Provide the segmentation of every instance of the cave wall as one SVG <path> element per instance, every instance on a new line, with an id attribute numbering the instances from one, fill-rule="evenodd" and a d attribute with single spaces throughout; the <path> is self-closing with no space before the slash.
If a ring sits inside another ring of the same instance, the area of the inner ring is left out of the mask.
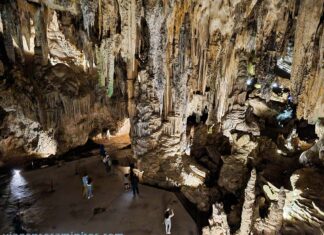
<path id="1" fill-rule="evenodd" d="M 10 1 L 1 4 L 2 59 L 3 81 L 8 80 L 14 66 L 19 63 L 21 72 L 24 76 L 35 76 L 44 78 L 44 68 L 59 64 L 64 64 L 92 77 L 98 76 L 99 83 L 93 85 L 107 90 L 107 96 L 128 98 L 127 106 L 132 125 L 132 145 L 135 156 L 143 160 L 143 168 L 146 161 L 153 161 L 153 158 L 172 157 L 183 153 L 187 145 L 186 134 L 186 119 L 193 114 L 201 115 L 206 107 L 208 111 L 207 125 L 223 122 L 223 131 L 227 134 L 234 129 L 256 135 L 260 134 L 260 128 L 249 115 L 252 104 L 246 102 L 251 97 L 267 102 L 271 101 L 285 103 L 289 94 L 290 98 L 297 106 L 296 117 L 305 119 L 314 124 L 323 116 L 321 105 L 323 101 L 322 75 L 323 25 L 321 17 L 323 10 L 321 2 L 315 0 L 304 2 L 290 0 L 282 1 L 124 1 L 50 1 L 36 0 L 34 1 Z M 279 96 L 271 90 L 273 82 L 286 90 L 284 95 Z M 258 87 L 251 92 L 248 88 L 247 81 L 252 78 Z"/>
<path id="2" fill-rule="evenodd" d="M 323 2 L 319 0 L 222 0 L 218 1 L 206 0 L 93 0 L 89 1 L 41 0 L 17 0 L 0 2 L 0 71 L 1 157 L 36 154 L 46 157 L 52 154 L 58 154 L 85 143 L 89 136 L 105 128 L 116 130 L 125 116 L 130 117 L 132 149 L 143 175 L 144 182 L 165 187 L 178 187 L 184 195 L 202 211 L 206 211 L 216 202 L 210 228 L 205 228 L 206 233 L 217 234 L 217 226 L 221 223 L 223 232 L 246 234 L 250 232 L 274 234 L 278 231 L 315 234 L 323 227 L 322 206 L 312 198 L 313 193 L 300 194 L 298 190 L 305 190 L 297 183 L 306 181 L 316 193 L 316 187 L 307 180 L 313 176 L 321 178 L 320 172 L 299 168 L 312 166 L 319 167 L 323 165 L 321 139 L 309 150 L 315 142 L 301 140 L 300 133 L 316 124 L 317 137 L 322 139 L 324 91 L 323 76 Z M 260 211 L 271 211 L 264 217 Z"/>
<path id="3" fill-rule="evenodd" d="M 110 44 L 104 42 L 100 43 L 99 30 L 94 24 L 97 11 L 97 2 L 93 2 L 94 8 L 84 6 L 87 2 L 78 3 L 67 1 L 9 1 L 0 3 L 0 59 L 1 69 L 0 104 L 2 112 L 0 127 L 1 136 L 0 141 L 0 162 L 7 162 L 19 161 L 22 156 L 46 157 L 62 154 L 73 148 L 85 144 L 89 138 L 108 129 L 113 133 L 119 129 L 127 115 L 126 72 L 125 63 L 121 57 L 117 57 L 110 64 L 117 67 L 115 72 L 106 73 L 109 68 L 107 61 L 111 62 L 111 54 L 106 45 L 112 48 Z"/>
<path id="4" fill-rule="evenodd" d="M 322 117 L 323 92 L 321 71 L 322 55 L 321 39 L 323 34 L 322 25 L 323 4 L 319 1 L 303 2 L 293 1 L 132 1 L 128 16 L 133 24 L 135 20 L 137 25 L 130 34 L 135 38 L 136 45 L 132 46 L 135 67 L 128 70 L 129 112 L 132 122 L 132 144 L 134 153 L 141 161 L 143 170 L 148 169 L 147 179 L 156 176 L 164 178 L 163 173 L 172 167 L 161 168 L 160 160 L 168 157 L 168 161 L 181 161 L 179 155 L 183 154 L 189 141 L 186 134 L 187 118 L 191 115 L 201 116 L 207 106 L 208 114 L 207 126 L 222 123 L 222 132 L 230 138 L 233 131 L 246 132 L 258 137 L 267 124 L 258 122 L 256 110 L 264 104 L 273 117 L 282 113 L 278 118 L 285 116 L 285 105 L 291 102 L 295 105 L 297 119 L 306 119 L 311 124 L 315 124 L 318 119 Z M 274 86 L 278 86 L 282 93 L 275 92 Z M 254 88 L 249 87 L 249 80 L 253 80 Z M 308 19 L 308 10 L 312 16 L 312 21 Z M 270 104 L 281 107 L 279 109 L 273 108 Z M 264 115 L 263 110 L 260 115 Z M 169 176 L 171 172 L 165 174 Z"/>

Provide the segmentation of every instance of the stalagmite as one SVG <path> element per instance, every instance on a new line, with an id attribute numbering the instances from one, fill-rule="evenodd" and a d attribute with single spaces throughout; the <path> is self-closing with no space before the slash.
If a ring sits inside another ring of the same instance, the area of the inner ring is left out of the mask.
<path id="1" fill-rule="evenodd" d="M 255 185 L 257 176 L 255 168 L 251 171 L 251 175 L 249 180 L 245 189 L 244 201 L 241 218 L 241 225 L 239 230 L 236 234 L 243 234 L 241 235 L 249 234 L 251 233 L 253 225 L 254 214 L 255 196 Z"/>
<path id="2" fill-rule="evenodd" d="M 286 196 L 284 188 L 282 187 L 279 192 L 278 195 L 278 199 L 276 202 L 272 202 L 269 211 L 269 215 L 264 219 L 257 219 L 254 228 L 255 233 L 276 234 L 280 233 L 283 223 L 283 209 L 285 204 L 285 200 Z"/>
<path id="3" fill-rule="evenodd" d="M 10 61 L 14 63 L 16 59 L 15 56 L 14 46 L 13 41 L 12 35 L 15 34 L 15 27 L 11 25 L 14 22 L 12 10 L 11 12 L 8 6 L 4 6 L 2 10 L 2 14 L 1 15 L 3 20 L 2 21 L 3 32 L 4 44 L 6 52 L 7 55 Z"/>
<path id="4" fill-rule="evenodd" d="M 203 235 L 231 235 L 229 226 L 227 222 L 227 218 L 225 213 L 223 209 L 223 205 L 221 204 L 214 204 L 213 207 L 213 213 L 211 219 L 209 219 L 209 226 L 203 228 Z"/>

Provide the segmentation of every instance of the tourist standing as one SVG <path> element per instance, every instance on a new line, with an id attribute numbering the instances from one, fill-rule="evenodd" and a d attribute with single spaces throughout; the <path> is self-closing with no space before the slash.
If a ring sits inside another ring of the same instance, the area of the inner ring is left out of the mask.
<path id="1" fill-rule="evenodd" d="M 87 199 L 91 199 L 89 198 L 93 197 L 93 183 L 91 178 L 89 176 L 87 184 Z"/>
<path id="2" fill-rule="evenodd" d="M 170 209 L 168 208 L 165 212 L 164 218 L 164 222 L 165 226 L 166 234 L 171 234 L 171 219 L 174 215 L 174 213 L 172 209 L 170 213 Z"/>
<path id="3" fill-rule="evenodd" d="M 100 144 L 99 147 L 99 151 L 102 158 L 104 158 L 106 156 L 106 152 L 103 144 Z"/>
<path id="4" fill-rule="evenodd" d="M 107 153 L 105 157 L 103 160 L 103 162 L 105 166 L 107 173 L 109 173 L 111 169 L 112 165 L 112 162 L 110 157 Z"/>
<path id="5" fill-rule="evenodd" d="M 130 173 L 130 177 L 131 185 L 133 193 L 133 197 L 137 196 L 136 195 L 136 192 L 139 196 L 139 192 L 138 185 L 139 179 L 137 175 L 134 172 L 134 168 L 131 168 Z"/>
<path id="6" fill-rule="evenodd" d="M 88 177 L 87 173 L 85 173 L 82 178 L 82 183 L 83 187 L 82 192 L 82 196 L 85 197 L 88 195 L 87 185 L 88 183 Z"/>
<path id="7" fill-rule="evenodd" d="M 110 140 L 111 136 L 109 129 L 108 129 L 106 133 L 107 138 Z"/>

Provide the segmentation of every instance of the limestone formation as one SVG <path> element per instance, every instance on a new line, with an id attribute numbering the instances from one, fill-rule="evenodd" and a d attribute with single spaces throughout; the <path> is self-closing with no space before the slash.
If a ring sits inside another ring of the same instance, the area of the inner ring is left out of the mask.
<path id="1" fill-rule="evenodd" d="M 323 65 L 324 45 L 323 22 L 324 6 L 322 0 L 176 0 L 72 0 L 12 0 L 0 2 L 0 166 L 17 159 L 30 159 L 25 156 L 46 157 L 62 154 L 87 142 L 91 137 L 108 130 L 114 133 L 125 119 L 129 117 L 131 150 L 143 175 L 143 182 L 151 185 L 180 190 L 199 210 L 207 212 L 214 203 L 214 220 L 203 230 L 205 234 L 258 233 L 276 234 L 293 231 L 299 234 L 317 232 L 323 227 L 321 192 L 308 193 L 309 178 L 322 179 L 323 155 L 324 82 Z M 287 197 L 283 204 L 284 193 Z"/>
<path id="2" fill-rule="evenodd" d="M 306 166 L 319 165 L 323 165 L 324 163 L 324 138 L 322 138 L 315 143 L 311 148 L 305 151 L 301 154 L 299 159 L 300 163 Z"/>
<path id="3" fill-rule="evenodd" d="M 93 80 L 70 68 L 62 64 L 58 64 L 40 71 L 40 77 L 34 77 L 39 83 L 34 83 L 26 78 L 19 70 L 13 71 L 11 75 L 14 81 L 10 88 L 1 91 L 4 96 L 0 103 L 7 115 L 3 119 L 1 127 L 2 138 L 0 141 L 2 156 L 8 160 L 11 155 L 34 155 L 44 157 L 63 153 L 74 147 L 85 144 L 90 134 L 94 129 L 99 131 L 103 128 L 108 127 L 112 130 L 117 127 L 115 123 L 105 124 L 113 119 L 112 115 L 107 107 L 109 102 L 101 95 L 99 90 L 94 93 L 90 93 L 91 89 L 95 89 Z"/>
<path id="4" fill-rule="evenodd" d="M 257 177 L 255 168 L 251 171 L 251 176 L 245 189 L 244 201 L 241 218 L 241 225 L 239 230 L 237 234 L 250 234 L 252 229 L 254 216 L 255 193 L 255 189 L 256 177 Z"/>
<path id="5" fill-rule="evenodd" d="M 295 41 L 294 46 L 294 52 L 291 78 L 293 86 L 292 89 L 293 93 L 299 104 L 297 111 L 297 115 L 306 119 L 313 123 L 315 123 L 318 117 L 323 117 L 323 110 L 322 106 L 324 101 L 324 97 L 321 88 L 323 85 L 323 66 L 320 66 L 320 61 L 323 61 L 323 52 L 322 54 L 324 40 L 323 33 L 323 24 L 319 24 L 318 20 L 323 14 L 323 5 L 320 7 L 320 1 L 313 0 L 309 1 L 304 1 L 300 3 L 296 25 Z"/>
<path id="6" fill-rule="evenodd" d="M 223 164 L 222 169 L 221 167 L 218 183 L 219 186 L 224 188 L 231 193 L 235 193 L 239 190 L 243 189 L 248 178 L 247 173 L 248 175 L 248 169 L 247 167 L 248 159 L 253 152 L 254 148 L 256 148 L 257 144 L 250 140 L 249 135 L 245 135 L 237 139 L 234 136 L 235 140 L 233 143 L 233 147 L 231 156 L 222 156 Z"/>
<path id="7" fill-rule="evenodd" d="M 283 224 L 283 207 L 284 209 L 286 195 L 285 194 L 284 188 L 281 188 L 277 196 L 277 200 L 272 202 L 269 209 L 269 213 L 267 217 L 264 219 L 258 218 L 255 223 L 254 226 L 254 233 L 259 234 L 279 234 L 282 230 L 281 231 Z"/>
<path id="8" fill-rule="evenodd" d="M 214 204 L 213 207 L 213 212 L 211 217 L 209 220 L 209 226 L 203 228 L 203 235 L 230 235 L 230 229 L 227 222 L 227 218 L 225 213 L 223 209 L 223 205 L 221 204 Z"/>
<path id="9" fill-rule="evenodd" d="M 321 231 L 323 231 L 324 223 L 324 211 L 323 198 L 324 194 L 323 190 L 323 174 L 320 170 L 307 168 L 305 169 L 301 169 L 295 172 L 290 179 L 293 189 L 290 193 L 287 194 L 285 205 L 283 209 L 283 216 L 287 224 L 285 230 L 288 231 L 293 231 L 296 233 L 300 233 L 303 231 L 313 234 L 320 234 Z"/>
<path id="10" fill-rule="evenodd" d="M 324 138 L 324 121 L 323 119 L 319 119 L 321 120 L 318 120 L 315 127 L 315 131 L 319 138 Z"/>

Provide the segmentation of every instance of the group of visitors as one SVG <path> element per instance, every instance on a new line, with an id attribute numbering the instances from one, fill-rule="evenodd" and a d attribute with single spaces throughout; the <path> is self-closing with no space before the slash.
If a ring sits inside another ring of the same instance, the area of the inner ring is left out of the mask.
<path id="1" fill-rule="evenodd" d="M 139 190 L 138 186 L 139 182 L 139 178 L 135 171 L 135 165 L 133 164 L 129 164 L 130 170 L 129 174 L 124 174 L 124 189 L 125 191 L 129 191 L 131 187 L 133 194 L 133 198 L 135 198 L 137 194 L 138 196 L 139 194 Z M 89 199 L 93 197 L 93 187 L 92 183 L 93 183 L 92 179 L 89 177 L 87 173 L 85 173 L 82 178 L 83 190 L 82 194 L 85 198 Z M 106 152 L 103 145 L 100 145 L 100 154 L 102 158 L 102 160 L 105 165 L 106 171 L 110 172 L 112 166 L 112 162 L 110 156 Z M 166 234 L 171 234 L 171 219 L 174 215 L 174 211 L 168 208 L 167 209 L 164 214 L 164 218 L 165 230 Z"/>

